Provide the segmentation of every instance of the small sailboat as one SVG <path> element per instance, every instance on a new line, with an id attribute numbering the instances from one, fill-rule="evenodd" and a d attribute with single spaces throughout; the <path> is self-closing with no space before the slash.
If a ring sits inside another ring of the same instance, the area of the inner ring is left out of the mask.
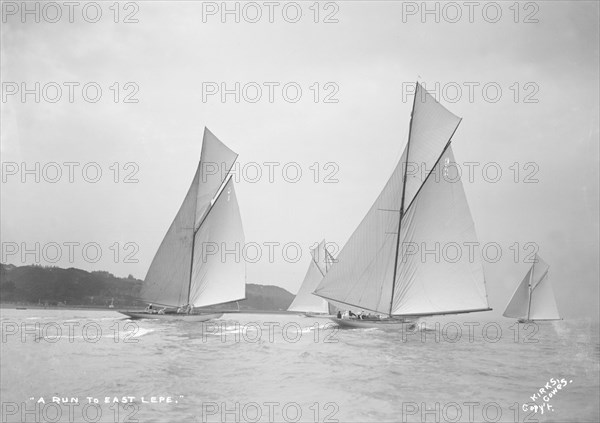
<path id="1" fill-rule="evenodd" d="M 205 307 L 245 299 L 245 262 L 234 254 L 223 254 L 223 252 L 238 251 L 244 244 L 244 236 L 240 213 L 232 179 L 230 172 L 238 156 L 205 127 L 200 162 L 184 201 L 158 249 L 148 271 L 141 290 L 141 298 L 151 304 L 146 312 L 120 311 L 133 319 L 146 318 L 172 320 L 203 321 L 220 317 L 222 313 L 194 313 L 194 307 Z M 163 308 L 157 313 L 154 305 L 158 305 Z"/>
<path id="2" fill-rule="evenodd" d="M 327 273 L 333 262 L 333 258 L 327 249 L 325 240 L 323 240 L 313 249 L 311 249 L 311 260 L 308 269 L 298 293 L 289 307 L 288 311 L 301 313 L 307 317 L 325 317 L 333 314 L 334 310 L 333 306 L 326 300 L 313 294 L 313 292 L 326 273 Z"/>
<path id="3" fill-rule="evenodd" d="M 537 321 L 562 320 L 559 314 L 552 286 L 548 277 L 549 265 L 536 254 L 534 262 L 529 270 L 521 282 L 517 287 L 502 316 L 513 318 L 517 318 L 519 323 L 525 323 Z"/>
<path id="4" fill-rule="evenodd" d="M 449 112 L 417 82 L 410 123 L 408 141 L 403 153 L 391 176 L 372 206 L 336 258 L 336 263 L 324 277 L 313 293 L 322 298 L 355 310 L 365 310 L 376 314 L 366 319 L 331 319 L 343 327 L 376 327 L 396 329 L 415 322 L 420 317 L 427 316 L 476 312 L 489 310 L 484 274 L 481 258 L 465 253 L 454 260 L 437 260 L 425 257 L 414 251 L 453 243 L 462 246 L 477 242 L 474 225 L 460 177 L 451 171 L 457 167 L 451 145 L 452 138 L 462 119 Z"/>

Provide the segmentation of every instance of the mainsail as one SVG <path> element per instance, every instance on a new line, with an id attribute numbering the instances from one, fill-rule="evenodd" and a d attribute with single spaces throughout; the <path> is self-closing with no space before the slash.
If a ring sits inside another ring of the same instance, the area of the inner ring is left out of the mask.
<path id="1" fill-rule="evenodd" d="M 503 315 L 506 317 L 516 318 L 526 320 L 559 320 L 560 318 L 558 311 L 552 286 L 548 278 L 549 265 L 546 263 L 536 254 L 535 260 L 532 266 L 516 289 Z"/>
<path id="2" fill-rule="evenodd" d="M 302 284 L 294 300 L 287 311 L 302 312 L 325 313 L 330 314 L 330 307 L 328 302 L 312 293 L 329 269 L 331 262 L 331 257 L 326 248 L 326 243 L 324 239 L 315 248 L 311 250 L 311 260 Z"/>
<path id="3" fill-rule="evenodd" d="M 236 252 L 243 248 L 244 236 L 239 209 L 231 177 L 228 177 L 237 155 L 215 137 L 209 130 L 205 128 L 200 162 L 186 196 L 177 214 L 154 257 L 143 284 L 141 297 L 146 301 L 164 305 L 176 306 L 188 304 L 198 307 L 238 300 L 245 298 L 245 263 Z"/>
<path id="4" fill-rule="evenodd" d="M 407 145 L 393 173 L 374 203 L 337 257 L 337 262 L 315 290 L 315 294 L 328 300 L 384 314 L 408 316 L 444 314 L 489 310 L 481 259 L 465 253 L 451 260 L 423 257 L 422 250 L 442 249 L 449 243 L 456 243 L 463 250 L 466 242 L 476 241 L 475 229 L 459 175 L 450 175 L 452 169 L 457 169 L 449 143 L 461 120 L 441 105 L 417 83 Z"/>

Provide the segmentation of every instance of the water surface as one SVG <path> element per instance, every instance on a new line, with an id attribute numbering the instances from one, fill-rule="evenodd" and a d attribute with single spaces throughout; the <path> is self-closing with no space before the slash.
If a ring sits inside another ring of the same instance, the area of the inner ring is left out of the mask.
<path id="1" fill-rule="evenodd" d="M 2 309 L 1 375 L 2 421 L 120 421 L 161 422 L 241 421 L 310 422 L 486 421 L 597 422 L 600 418 L 598 409 L 600 353 L 597 322 L 583 320 L 555 322 L 526 327 L 508 319 L 482 320 L 480 316 L 470 315 L 424 320 L 428 329 L 416 332 L 372 329 L 336 330 L 324 319 L 285 315 L 255 314 L 229 314 L 212 324 L 145 320 L 133 322 L 113 311 L 20 309 Z M 553 379 L 567 382 L 552 398 L 529 398 Z M 534 403 L 544 405 L 544 412 L 523 411 L 523 404 Z M 59 405 L 49 403 L 57 396 L 70 403 Z"/>

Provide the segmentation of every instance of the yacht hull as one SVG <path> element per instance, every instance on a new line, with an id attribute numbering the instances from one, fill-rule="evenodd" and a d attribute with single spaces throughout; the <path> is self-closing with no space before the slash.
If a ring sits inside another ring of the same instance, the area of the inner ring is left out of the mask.
<path id="1" fill-rule="evenodd" d="M 373 320 L 351 319 L 340 319 L 336 317 L 330 317 L 330 320 L 336 323 L 341 328 L 347 329 L 376 328 L 387 330 L 413 330 L 417 322 L 417 319 L 389 319 Z"/>
<path id="2" fill-rule="evenodd" d="M 322 313 L 316 313 L 306 312 L 302 314 L 302 316 L 312 318 L 330 318 L 335 316 L 333 315 Z"/>
<path id="3" fill-rule="evenodd" d="M 541 322 L 546 322 L 557 321 L 564 320 L 562 319 L 529 319 L 531 320 L 525 319 L 518 319 L 518 321 L 516 322 L 523 324 L 531 324 Z"/>
<path id="4" fill-rule="evenodd" d="M 220 318 L 224 313 L 198 314 L 154 314 L 146 312 L 119 311 L 119 313 L 123 314 L 134 320 L 145 319 L 165 320 L 170 321 L 204 322 L 209 320 L 216 319 Z"/>

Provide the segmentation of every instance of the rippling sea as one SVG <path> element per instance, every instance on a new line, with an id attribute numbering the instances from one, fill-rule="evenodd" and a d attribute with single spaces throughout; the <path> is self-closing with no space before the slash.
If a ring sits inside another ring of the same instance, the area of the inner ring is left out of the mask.
<path id="1" fill-rule="evenodd" d="M 478 314 L 422 320 L 420 330 L 390 331 L 375 329 L 336 330 L 326 319 L 266 314 L 228 314 L 211 324 L 146 320 L 132 322 L 114 311 L 2 309 L 1 373 L 2 421 L 200 422 L 204 421 L 343 422 L 528 421 L 553 422 L 599 422 L 599 323 L 589 320 L 570 320 L 525 327 L 508 319 L 482 320 Z M 543 387 L 545 394 L 530 398 Z"/>

